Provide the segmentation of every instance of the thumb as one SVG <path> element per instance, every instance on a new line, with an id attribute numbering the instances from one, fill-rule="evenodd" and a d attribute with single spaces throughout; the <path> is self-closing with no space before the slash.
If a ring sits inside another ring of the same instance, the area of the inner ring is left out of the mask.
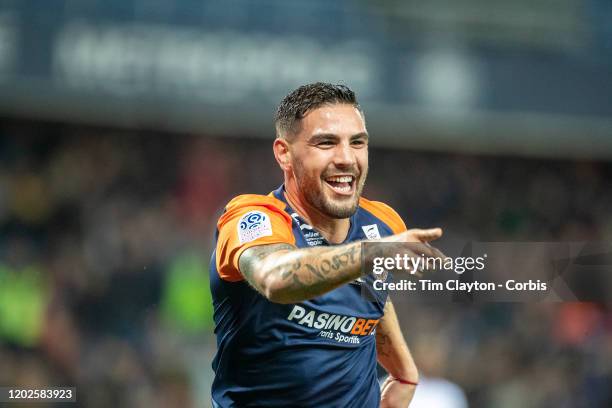
<path id="1" fill-rule="evenodd" d="M 412 229 L 407 231 L 421 242 L 426 242 L 434 240 L 440 238 L 443 234 L 443 230 L 440 228 L 433 228 L 429 229 Z"/>

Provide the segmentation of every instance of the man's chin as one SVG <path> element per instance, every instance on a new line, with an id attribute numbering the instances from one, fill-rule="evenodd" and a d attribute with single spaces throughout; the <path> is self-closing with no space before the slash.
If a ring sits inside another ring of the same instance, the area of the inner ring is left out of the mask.
<path id="1" fill-rule="evenodd" d="M 356 211 L 358 207 L 358 199 L 353 198 L 348 202 L 338 202 L 335 200 L 328 200 L 325 207 L 326 212 L 329 217 L 336 219 L 343 219 L 348 218 L 353 215 Z"/>
<path id="2" fill-rule="evenodd" d="M 331 196 L 328 191 L 320 191 L 317 195 L 313 189 L 309 191 L 306 189 L 306 200 L 315 208 L 316 208 L 328 217 L 334 219 L 346 219 L 353 215 L 357 211 L 359 200 L 359 195 L 356 193 L 350 196 L 336 197 Z"/>

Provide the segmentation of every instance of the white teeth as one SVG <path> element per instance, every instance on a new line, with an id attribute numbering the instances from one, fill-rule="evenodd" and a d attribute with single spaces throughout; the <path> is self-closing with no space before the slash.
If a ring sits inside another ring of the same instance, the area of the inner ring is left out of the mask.
<path id="1" fill-rule="evenodd" d="M 335 182 L 350 182 L 354 179 L 353 178 L 352 176 L 341 176 L 339 177 L 331 177 L 327 179 L 327 180 Z"/>

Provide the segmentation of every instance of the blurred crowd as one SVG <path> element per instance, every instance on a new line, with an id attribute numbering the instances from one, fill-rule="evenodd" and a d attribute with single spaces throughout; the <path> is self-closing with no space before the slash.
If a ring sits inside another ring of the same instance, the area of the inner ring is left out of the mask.
<path id="1" fill-rule="evenodd" d="M 128 407 L 209 406 L 209 389 L 212 377 L 211 362 L 215 348 L 208 268 L 216 220 L 228 200 L 240 193 L 268 193 L 283 182 L 271 152 L 271 139 L 217 138 L 199 135 L 177 135 L 143 131 L 122 131 L 72 125 L 6 120 L 0 122 L 0 384 L 23 387 L 76 386 L 79 405 L 90 407 Z M 396 299 L 403 330 L 424 377 L 449 379 L 463 389 L 471 407 L 612 407 L 612 312 L 609 305 L 584 303 L 497 304 L 408 304 Z M 409 226 L 442 226 L 450 236 L 483 241 L 612 241 L 612 163 L 461 155 L 376 148 L 376 138 L 373 134 L 366 197 L 387 202 L 399 211 Z"/>

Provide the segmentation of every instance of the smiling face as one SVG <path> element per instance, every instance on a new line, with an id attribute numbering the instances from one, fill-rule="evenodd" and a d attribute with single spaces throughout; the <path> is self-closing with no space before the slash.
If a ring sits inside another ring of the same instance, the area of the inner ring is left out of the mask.
<path id="1" fill-rule="evenodd" d="M 349 104 L 326 104 L 306 113 L 300 122 L 299 131 L 288 140 L 282 140 L 287 150 L 286 154 L 278 160 L 285 171 L 286 187 L 288 191 L 294 192 L 299 200 L 312 207 L 328 217 L 336 219 L 348 218 L 356 211 L 368 171 L 368 136 L 362 114 L 357 108 Z"/>

